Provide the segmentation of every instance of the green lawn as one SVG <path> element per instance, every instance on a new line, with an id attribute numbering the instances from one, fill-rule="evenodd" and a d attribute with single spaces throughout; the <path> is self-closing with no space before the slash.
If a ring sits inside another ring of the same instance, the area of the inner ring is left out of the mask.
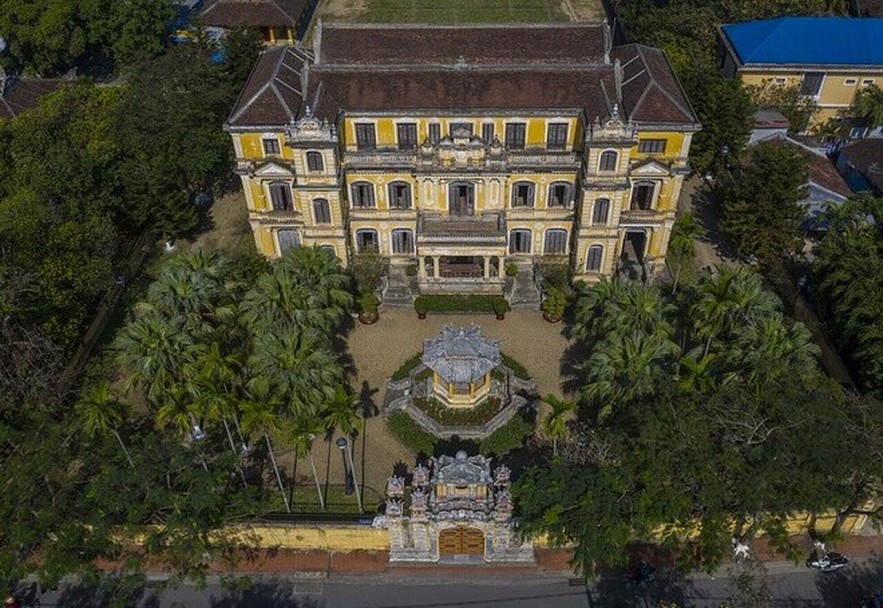
<path id="1" fill-rule="evenodd" d="M 360 20 L 369 22 L 406 23 L 446 23 L 521 22 L 528 23 L 562 21 L 568 21 L 567 16 L 560 10 L 560 0 L 368 0 L 366 11 L 360 15 Z"/>

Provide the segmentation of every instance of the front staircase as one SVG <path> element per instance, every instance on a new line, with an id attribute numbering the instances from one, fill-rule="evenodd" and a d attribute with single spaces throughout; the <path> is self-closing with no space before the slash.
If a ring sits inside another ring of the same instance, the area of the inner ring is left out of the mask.
<path id="1" fill-rule="evenodd" d="M 407 271 L 407 266 L 399 265 L 390 265 L 389 272 L 385 287 L 382 293 L 382 302 L 385 306 L 407 308 L 413 306 L 415 292 L 412 289 L 412 277 L 408 276 Z"/>
<path id="2" fill-rule="evenodd" d="M 534 270 L 534 266 L 532 262 L 518 263 L 519 269 L 517 275 L 514 277 L 512 287 L 507 298 L 513 310 L 539 310 L 541 302 L 541 295 L 538 287 Z"/>

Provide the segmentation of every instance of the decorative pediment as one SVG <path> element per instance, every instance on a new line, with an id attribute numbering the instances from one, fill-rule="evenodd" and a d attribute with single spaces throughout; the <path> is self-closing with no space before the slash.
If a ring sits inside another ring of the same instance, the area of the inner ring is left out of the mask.
<path id="1" fill-rule="evenodd" d="M 290 165 L 286 163 L 274 160 L 270 160 L 258 165 L 257 165 L 254 171 L 254 175 L 260 177 L 277 177 L 294 178 L 294 173 Z"/>
<path id="2" fill-rule="evenodd" d="M 333 124 L 329 124 L 325 119 L 320 120 L 312 114 L 311 106 L 306 106 L 305 112 L 303 116 L 289 125 L 286 129 L 287 135 L 292 142 L 318 142 L 337 143 L 338 140 L 336 130 Z"/>
<path id="3" fill-rule="evenodd" d="M 637 136 L 637 127 L 631 121 L 625 122 L 620 116 L 618 105 L 614 104 L 608 115 L 603 120 L 597 116 L 587 132 L 586 137 L 587 142 L 632 140 Z"/>
<path id="4" fill-rule="evenodd" d="M 671 175 L 671 166 L 653 158 L 647 158 L 631 166 L 630 171 L 630 175 L 634 177 L 666 177 Z"/>

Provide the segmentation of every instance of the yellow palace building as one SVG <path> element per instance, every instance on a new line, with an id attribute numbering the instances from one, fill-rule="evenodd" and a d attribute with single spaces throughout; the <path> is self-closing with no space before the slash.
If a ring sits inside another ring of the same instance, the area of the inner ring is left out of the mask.
<path id="1" fill-rule="evenodd" d="M 506 264 L 527 266 L 543 255 L 569 261 L 576 279 L 595 281 L 625 267 L 646 275 L 661 270 L 684 176 L 691 139 L 700 126 L 662 51 L 641 45 L 613 46 L 606 24 L 500 25 L 461 26 L 318 24 L 312 49 L 296 46 L 269 48 L 261 54 L 225 127 L 232 136 L 257 249 L 271 259 L 294 245 L 316 245 L 333 251 L 344 263 L 355 253 L 372 251 L 388 257 L 392 265 L 416 265 L 420 292 L 502 292 Z"/>

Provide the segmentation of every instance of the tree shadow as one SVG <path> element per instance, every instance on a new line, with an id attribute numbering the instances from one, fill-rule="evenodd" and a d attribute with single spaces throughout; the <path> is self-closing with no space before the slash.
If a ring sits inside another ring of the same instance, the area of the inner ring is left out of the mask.
<path id="1" fill-rule="evenodd" d="M 654 580 L 639 584 L 629 583 L 625 576 L 626 571 L 622 569 L 604 569 L 600 571 L 594 587 L 599 601 L 598 605 L 606 607 L 641 608 L 673 604 L 679 606 L 686 606 L 688 598 L 693 597 L 693 584 L 679 571 L 667 568 L 656 572 Z"/>
<path id="2" fill-rule="evenodd" d="M 367 419 L 376 416 L 380 413 L 380 409 L 376 403 L 374 397 L 379 392 L 379 388 L 371 388 L 367 381 L 363 381 L 359 393 L 359 405 L 362 411 L 362 416 Z"/>
<path id="3" fill-rule="evenodd" d="M 82 584 L 64 588 L 54 605 L 60 608 L 103 608 L 111 606 L 139 606 L 139 608 L 159 608 L 160 600 L 146 585 L 132 586 L 121 583 L 122 579 L 115 577 L 107 577 L 94 584 Z"/>
<path id="4" fill-rule="evenodd" d="M 291 584 L 280 581 L 254 582 L 245 589 L 237 589 L 227 592 L 227 596 L 219 598 L 212 597 L 210 607 L 215 608 L 249 608 L 253 607 L 270 608 L 290 608 L 296 606 L 307 606 L 312 605 L 307 601 L 302 603 L 292 596 Z"/>
<path id="5" fill-rule="evenodd" d="M 701 240 L 712 245 L 721 258 L 733 260 L 737 259 L 737 255 L 733 246 L 725 236 L 720 228 L 721 198 L 720 185 L 710 185 L 705 181 L 693 194 L 692 204 L 693 212 L 700 225 L 705 229 L 705 233 Z"/>
<path id="6" fill-rule="evenodd" d="M 567 347 L 563 352 L 560 364 L 561 387 L 564 394 L 569 395 L 573 395 L 578 393 L 582 387 L 583 383 L 583 374 L 582 367 L 589 353 L 588 347 L 583 340 L 578 339 L 569 343 Z"/>
<path id="7" fill-rule="evenodd" d="M 413 479 L 413 474 L 410 470 L 407 464 L 402 461 L 398 461 L 393 465 L 392 474 L 393 476 L 400 477 L 404 479 L 406 485 L 410 485 Z M 414 466 L 422 461 L 418 458 L 416 461 Z"/>
<path id="8" fill-rule="evenodd" d="M 816 580 L 816 585 L 825 602 L 825 606 L 838 607 L 851 607 L 858 606 L 869 594 L 883 592 L 883 556 L 877 556 L 861 564 L 851 563 L 845 568 L 836 572 L 818 573 Z"/>
<path id="9" fill-rule="evenodd" d="M 432 454 L 437 457 L 443 455 L 454 455 L 459 451 L 463 451 L 470 455 L 474 455 L 479 454 L 479 443 L 473 440 L 463 439 L 456 435 L 454 435 L 449 438 L 441 439 L 436 443 Z"/>

